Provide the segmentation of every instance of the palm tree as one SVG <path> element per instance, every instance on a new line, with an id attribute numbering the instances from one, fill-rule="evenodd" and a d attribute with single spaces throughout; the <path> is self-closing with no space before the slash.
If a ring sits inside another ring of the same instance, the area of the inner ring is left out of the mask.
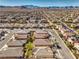
<path id="1" fill-rule="evenodd" d="M 30 32 L 30 36 L 29 34 L 28 37 L 27 41 L 24 45 L 24 58 L 31 58 L 33 54 L 33 52 L 32 51 L 35 46 L 33 43 L 34 39 L 35 41 L 34 32 Z"/>
<path id="2" fill-rule="evenodd" d="M 34 44 L 32 42 L 28 42 L 30 43 L 25 44 L 25 51 L 24 56 L 25 54 L 25 58 L 28 58 L 32 57 L 33 53 L 32 51 L 34 47 Z"/>
<path id="3" fill-rule="evenodd" d="M 27 42 L 29 43 L 25 44 L 25 49 L 32 50 L 34 48 L 34 44 L 31 42 Z"/>

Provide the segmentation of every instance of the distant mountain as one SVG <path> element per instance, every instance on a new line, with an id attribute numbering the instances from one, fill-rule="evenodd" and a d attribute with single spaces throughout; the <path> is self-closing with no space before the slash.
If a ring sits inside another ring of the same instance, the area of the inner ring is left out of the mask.
<path id="1" fill-rule="evenodd" d="M 39 6 L 29 5 L 24 5 L 20 6 L 0 6 L 0 8 L 39 8 Z"/>
<path id="2" fill-rule="evenodd" d="M 63 8 L 67 9 L 74 8 L 79 8 L 79 6 L 65 6 L 61 7 L 57 6 L 50 6 L 47 8 Z"/>
<path id="3" fill-rule="evenodd" d="M 20 7 L 24 8 L 39 8 L 39 6 L 29 5 L 24 5 Z"/>
<path id="4" fill-rule="evenodd" d="M 0 8 L 50 8 L 48 9 L 53 8 L 67 8 L 65 9 L 72 8 L 79 8 L 79 6 L 65 6 L 63 7 L 55 6 L 43 7 L 36 6 L 32 5 L 23 5 L 21 6 L 0 6 Z"/>

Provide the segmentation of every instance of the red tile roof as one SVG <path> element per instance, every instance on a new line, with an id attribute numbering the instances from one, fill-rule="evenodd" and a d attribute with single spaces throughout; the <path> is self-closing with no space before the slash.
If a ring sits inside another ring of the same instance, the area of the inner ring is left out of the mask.
<path id="1" fill-rule="evenodd" d="M 47 39 L 36 39 L 34 42 L 35 45 L 38 46 L 48 46 L 52 45 L 50 41 Z"/>

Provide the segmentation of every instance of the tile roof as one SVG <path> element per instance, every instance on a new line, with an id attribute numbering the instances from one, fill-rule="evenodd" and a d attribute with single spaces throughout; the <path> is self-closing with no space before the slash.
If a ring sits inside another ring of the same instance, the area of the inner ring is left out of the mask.
<path id="1" fill-rule="evenodd" d="M 14 57 L 23 56 L 23 51 L 22 53 L 23 48 L 21 47 L 8 47 L 7 50 L 3 51 L 0 52 L 0 57 Z"/>
<path id="2" fill-rule="evenodd" d="M 48 46 L 52 45 L 50 41 L 47 39 L 36 39 L 34 42 L 35 45 L 38 46 Z"/>

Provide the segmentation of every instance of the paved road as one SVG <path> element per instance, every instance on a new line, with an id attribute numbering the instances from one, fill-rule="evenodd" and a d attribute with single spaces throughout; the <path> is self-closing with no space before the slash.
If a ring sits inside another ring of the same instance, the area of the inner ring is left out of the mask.
<path id="1" fill-rule="evenodd" d="M 13 35 L 13 33 L 12 32 L 8 33 L 8 34 L 3 41 L 0 41 L 0 50 L 2 50 L 3 46 L 8 43 L 11 39 L 11 38 Z"/>
<path id="2" fill-rule="evenodd" d="M 62 49 L 59 51 L 63 57 L 63 59 L 77 59 L 75 57 L 69 49 L 65 44 L 63 40 L 62 40 L 58 34 L 53 28 L 52 26 L 52 30 L 51 33 L 54 34 L 58 42 Z M 52 21 L 51 23 L 50 19 L 47 19 L 47 21 L 48 21 L 50 26 L 52 25 Z M 45 17 L 47 18 L 48 16 L 48 14 L 45 12 L 42 13 L 47 16 Z M 51 16 L 49 16 L 49 17 L 50 17 Z"/>
<path id="3" fill-rule="evenodd" d="M 60 22 L 64 25 L 70 30 L 71 30 L 78 35 L 79 35 L 78 32 L 77 32 L 73 29 L 68 26 L 68 25 L 61 21 Z"/>
<path id="4" fill-rule="evenodd" d="M 67 24 L 60 20 L 55 19 L 65 26 L 70 30 L 71 30 L 78 35 L 79 35 L 79 33 L 73 29 L 68 26 Z M 52 18 L 52 13 L 51 16 Z M 49 15 L 49 17 L 50 17 L 50 16 Z M 57 17 L 57 16 L 56 15 L 56 17 Z"/>

